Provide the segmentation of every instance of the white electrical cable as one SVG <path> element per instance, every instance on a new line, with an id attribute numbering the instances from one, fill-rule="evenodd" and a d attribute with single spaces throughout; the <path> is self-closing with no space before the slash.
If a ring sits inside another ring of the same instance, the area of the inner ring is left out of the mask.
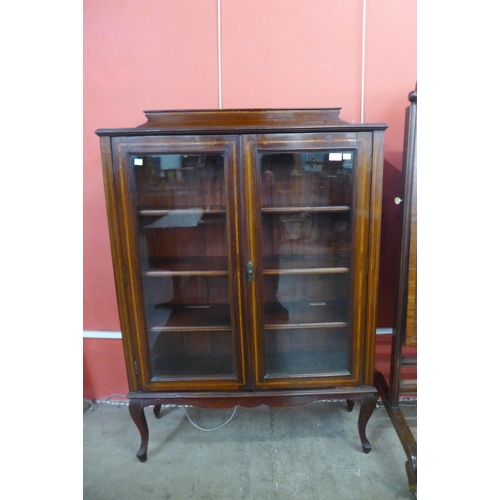
<path id="1" fill-rule="evenodd" d="M 236 412 L 237 406 L 235 406 L 233 412 L 231 416 L 227 421 L 220 425 L 216 427 L 212 428 L 203 428 L 194 423 L 190 417 L 186 406 L 184 406 L 184 409 L 187 417 L 189 421 L 193 426 L 202 431 L 206 431 L 207 432 L 216 430 L 221 428 L 228 424 L 233 418 L 234 417 Z"/>
<path id="2" fill-rule="evenodd" d="M 91 407 L 94 411 L 99 406 L 106 403 L 110 404 L 119 405 L 129 405 L 129 400 L 125 394 L 112 394 L 101 400 L 98 401 L 94 400 L 88 400 Z M 187 417 L 190 423 L 195 427 L 200 430 L 205 431 L 211 431 L 219 429 L 230 423 L 236 414 L 237 406 L 235 406 L 232 413 L 230 417 L 227 421 L 216 427 L 210 429 L 201 427 L 194 422 L 189 415 L 186 406 L 183 406 Z M 122 400 L 116 401 L 111 401 L 109 400 L 114 397 L 121 397 L 126 398 L 126 401 Z M 161 406 L 178 407 L 178 405 L 163 405 Z"/>
<path id="3" fill-rule="evenodd" d="M 125 405 L 129 403 L 129 400 L 126 394 L 111 394 L 104 399 L 102 400 L 95 401 L 95 407 L 105 403 L 120 405 Z M 125 400 L 111 401 L 109 400 L 114 397 L 118 397 L 125 398 Z M 94 404 L 92 404 L 93 410 L 94 408 Z"/>

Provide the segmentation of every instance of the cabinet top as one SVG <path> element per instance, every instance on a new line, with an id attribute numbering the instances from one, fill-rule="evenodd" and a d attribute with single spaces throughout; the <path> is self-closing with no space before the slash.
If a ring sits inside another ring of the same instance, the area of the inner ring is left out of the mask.
<path id="1" fill-rule="evenodd" d="M 309 109 L 239 109 L 217 110 L 184 110 L 170 111 L 166 110 L 150 111 L 145 111 L 147 122 L 135 128 L 98 129 L 95 134 L 102 136 L 115 135 L 143 135 L 160 134 L 203 133 L 250 133 L 273 132 L 330 131 L 351 131 L 384 130 L 388 126 L 382 123 L 370 124 L 357 124 L 349 123 L 339 118 L 341 108 L 311 108 Z"/>

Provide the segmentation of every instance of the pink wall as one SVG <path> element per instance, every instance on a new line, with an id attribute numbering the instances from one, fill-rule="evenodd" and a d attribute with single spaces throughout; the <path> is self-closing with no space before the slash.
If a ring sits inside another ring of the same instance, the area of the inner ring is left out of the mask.
<path id="1" fill-rule="evenodd" d="M 143 109 L 213 108 L 218 106 L 217 33 L 217 4 L 212 0 L 185 0 L 181 2 L 174 0 L 84 0 L 84 286 L 84 330 L 120 330 L 119 324 L 113 278 L 105 205 L 98 138 L 94 133 L 97 128 L 114 127 L 132 127 L 145 122 Z"/>
<path id="2" fill-rule="evenodd" d="M 363 111 L 365 122 L 386 122 L 389 126 L 386 137 L 379 319 L 378 327 L 391 327 L 396 277 L 398 208 L 393 203 L 394 197 L 400 195 L 404 116 L 408 93 L 416 84 L 416 0 L 366 0 L 366 25 L 364 106 L 362 106 L 363 0 L 220 0 L 221 86 L 222 107 L 342 107 L 341 118 L 359 123 Z M 119 331 L 119 326 L 108 236 L 98 137 L 93 133 L 97 128 L 137 126 L 145 121 L 142 111 L 148 109 L 172 109 L 217 108 L 219 104 L 218 29 L 217 0 L 84 0 L 84 331 Z M 101 398 L 112 392 L 125 390 L 123 362 L 116 349 L 117 342 L 106 339 L 84 339 L 84 396 Z M 117 367 L 103 377 L 103 365 Z"/>

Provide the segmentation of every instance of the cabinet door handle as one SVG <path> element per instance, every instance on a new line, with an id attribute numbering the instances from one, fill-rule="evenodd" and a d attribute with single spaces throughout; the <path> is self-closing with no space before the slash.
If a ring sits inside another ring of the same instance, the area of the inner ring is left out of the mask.
<path id="1" fill-rule="evenodd" d="M 253 268 L 253 264 L 250 260 L 247 265 L 247 279 L 250 281 L 254 279 L 255 278 L 255 274 Z"/>

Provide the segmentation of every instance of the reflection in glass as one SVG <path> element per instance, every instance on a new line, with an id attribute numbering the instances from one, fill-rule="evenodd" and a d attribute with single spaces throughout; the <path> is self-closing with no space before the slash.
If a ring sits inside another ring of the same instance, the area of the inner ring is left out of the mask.
<path id="1" fill-rule="evenodd" d="M 340 323 L 347 324 L 349 320 L 349 305 L 350 273 L 328 274 L 287 274 L 282 273 L 275 275 L 264 275 L 264 317 L 265 325 L 288 324 L 293 325 L 327 323 Z"/>
<path id="2" fill-rule="evenodd" d="M 282 268 L 337 267 L 342 266 L 346 267 L 350 265 L 350 212 L 331 213 L 308 211 L 304 211 L 296 213 L 288 213 L 274 214 L 262 213 L 262 250 L 265 269 Z"/>
<path id="3" fill-rule="evenodd" d="M 152 270 L 188 271 L 190 270 L 205 271 L 228 270 L 228 260 L 226 238 L 226 218 L 224 213 L 183 213 L 176 212 L 158 216 L 150 216 L 146 215 L 138 217 L 139 233 L 143 271 Z"/>
<path id="4" fill-rule="evenodd" d="M 330 152 L 278 153 L 260 154 L 262 195 L 262 207 L 311 206 L 350 206 L 352 197 L 352 177 L 355 151 L 349 150 Z"/>
<path id="5" fill-rule="evenodd" d="M 163 154 L 161 155 L 137 156 L 132 157 L 136 187 L 138 207 L 142 209 L 155 208 L 183 209 L 196 207 L 201 208 L 221 208 L 225 207 L 224 178 L 224 158 L 222 154 L 202 155 L 187 155 Z"/>

